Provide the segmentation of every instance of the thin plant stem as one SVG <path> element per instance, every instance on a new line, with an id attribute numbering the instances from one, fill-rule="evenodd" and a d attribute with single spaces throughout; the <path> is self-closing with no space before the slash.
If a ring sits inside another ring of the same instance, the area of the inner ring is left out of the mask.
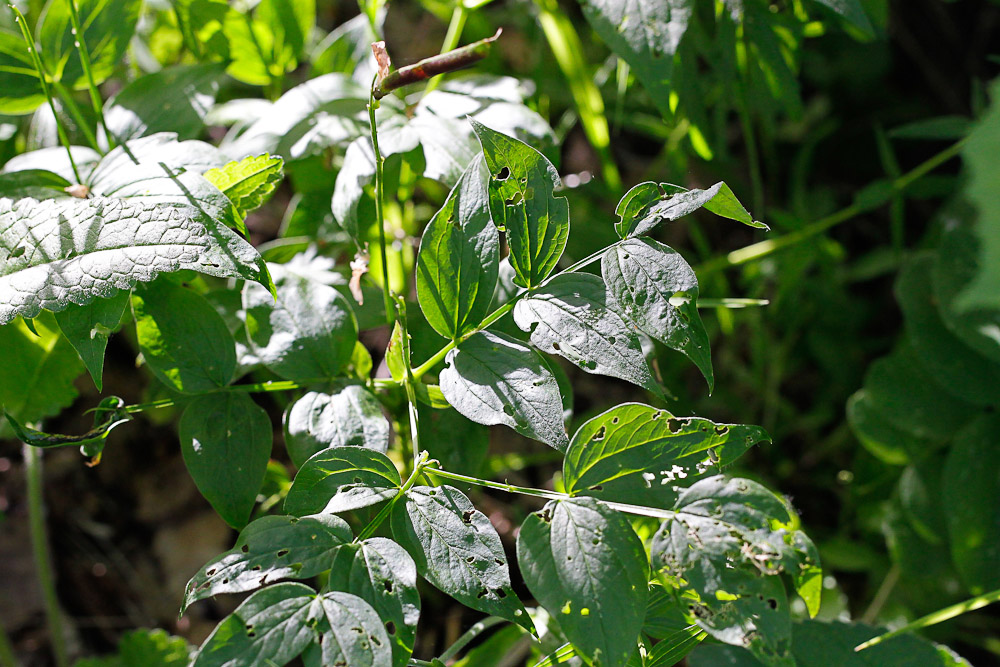
<path id="1" fill-rule="evenodd" d="M 16 667 L 17 664 L 13 649 L 12 644 L 6 631 L 0 621 L 0 667 Z"/>
<path id="2" fill-rule="evenodd" d="M 109 146 L 114 147 L 114 138 L 109 131 L 104 117 L 102 101 L 93 75 L 90 57 L 84 35 L 84 31 L 81 24 L 76 0 L 68 0 L 75 43 L 88 84 L 88 89 L 92 107 L 100 125 L 104 130 Z"/>
<path id="3" fill-rule="evenodd" d="M 77 183 L 81 183 L 82 179 L 72 154 L 70 143 L 65 131 L 59 119 L 51 92 L 48 85 L 46 73 L 37 51 L 36 45 L 27 28 L 27 21 L 19 9 L 14 4 L 7 4 L 15 16 L 15 21 L 18 25 L 31 57 L 43 91 L 55 120 L 59 137 L 67 153 L 69 161 Z"/>
<path id="4" fill-rule="evenodd" d="M 448 28 L 447 32 L 441 47 L 440 53 L 445 53 L 454 49 L 457 47 L 466 23 L 468 12 L 462 1 L 458 1 L 455 5 Z M 423 93 L 424 96 L 434 91 L 438 86 L 443 78 L 443 75 L 437 75 L 430 79 Z"/>
<path id="5" fill-rule="evenodd" d="M 387 323 L 391 328 L 395 321 L 393 303 L 390 289 L 384 224 L 383 161 L 379 148 L 376 118 L 376 111 L 378 104 L 374 97 L 375 81 L 373 81 L 371 94 L 368 106 L 371 138 L 375 164 L 375 173 L 374 177 L 376 222 L 379 235 L 379 243 L 382 274 L 383 294 Z"/>
<path id="6" fill-rule="evenodd" d="M 101 153 L 96 136 L 85 119 L 80 108 L 73 99 L 71 90 L 69 90 L 58 81 L 53 81 L 53 86 L 60 99 L 63 103 L 67 111 L 77 125 L 90 147 Z"/>
<path id="7" fill-rule="evenodd" d="M 871 603 L 861 617 L 861 622 L 869 624 L 873 623 L 877 618 L 879 613 L 883 608 L 898 580 L 900 575 L 900 567 L 894 563 L 887 573 L 879 587 Z"/>
<path id="8" fill-rule="evenodd" d="M 354 542 L 359 543 L 370 537 L 384 521 L 392 510 L 395 505 L 414 484 L 423 472 L 428 460 L 426 453 L 422 453 L 418 459 L 414 468 L 410 475 L 401 487 L 397 493 L 359 533 Z"/>
<path id="9" fill-rule="evenodd" d="M 506 622 L 506 619 L 495 616 L 490 616 L 476 623 L 472 626 L 461 636 L 443 653 L 437 658 L 440 662 L 444 663 L 453 658 L 466 646 L 484 631 L 499 624 Z"/>
<path id="10" fill-rule="evenodd" d="M 419 441 L 419 415 L 415 387 L 415 381 L 411 366 L 410 340 L 406 324 L 406 313 L 405 298 L 397 297 L 398 317 L 397 322 L 401 332 L 401 351 L 405 370 L 405 374 L 403 382 L 408 404 L 408 414 L 414 470 L 423 455 Z"/>
<path id="11" fill-rule="evenodd" d="M 332 378 L 315 378 L 296 381 L 289 380 L 269 381 L 253 384 L 239 384 L 219 388 L 207 393 L 261 393 L 283 391 L 290 391 L 307 387 L 312 385 L 330 382 Z M 157 409 L 176 406 L 174 399 L 168 398 L 146 403 L 125 406 L 124 410 L 130 414 L 134 414 L 151 409 Z"/>
<path id="12" fill-rule="evenodd" d="M 42 483 L 42 467 L 41 450 L 26 444 L 22 448 L 26 471 L 30 535 L 35 566 L 42 591 L 51 647 L 57 667 L 68 667 L 69 661 L 63 633 L 62 619 L 57 597 L 45 523 L 45 514 Z"/>
<path id="13" fill-rule="evenodd" d="M 764 185 L 759 153 L 752 119 L 748 111 L 745 95 L 741 95 L 739 107 L 739 114 L 751 177 L 753 210 L 762 215 L 764 203 Z"/>

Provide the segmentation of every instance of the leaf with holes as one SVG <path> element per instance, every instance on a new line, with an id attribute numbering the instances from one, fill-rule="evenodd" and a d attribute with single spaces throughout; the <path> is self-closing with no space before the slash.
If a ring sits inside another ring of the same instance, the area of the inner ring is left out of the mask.
<path id="1" fill-rule="evenodd" d="M 253 590 L 282 579 L 306 579 L 330 568 L 331 559 L 337 548 L 351 541 L 353 536 L 347 523 L 333 515 L 318 515 L 299 518 L 284 516 L 264 516 L 247 525 L 241 532 L 233 549 L 215 558 L 204 566 L 188 581 L 181 613 L 195 601 L 223 593 L 235 593 Z"/>
<path id="2" fill-rule="evenodd" d="M 314 454 L 331 447 L 364 447 L 382 452 L 387 451 L 389 438 L 389 424 L 376 397 L 362 385 L 349 385 L 334 393 L 310 392 L 289 405 L 284 418 L 285 444 L 293 463 L 300 468 Z"/>
<path id="3" fill-rule="evenodd" d="M 654 379 L 643 354 L 638 337 L 614 309 L 616 305 L 608 293 L 602 279 L 591 274 L 571 273 L 557 276 L 540 289 L 532 292 L 515 305 L 514 320 L 521 329 L 531 334 L 531 343 L 545 352 L 562 356 L 588 373 L 615 377 L 635 383 L 658 395 L 662 395 L 662 390 Z"/>
<path id="4" fill-rule="evenodd" d="M 88 370 L 98 390 L 102 391 L 105 352 L 109 336 L 117 328 L 128 305 L 130 295 L 128 291 L 122 291 L 108 299 L 96 299 L 88 304 L 80 306 L 72 304 L 65 309 L 55 314 L 55 319 L 64 335 L 77 351 Z"/>
<path id="5" fill-rule="evenodd" d="M 609 248 L 602 257 L 602 272 L 609 291 L 614 298 L 626 320 L 633 322 L 645 333 L 668 346 L 685 354 L 701 371 L 708 383 L 710 392 L 715 388 L 708 336 L 697 310 L 698 282 L 694 272 L 682 256 L 669 247 L 649 239 L 627 239 Z"/>
<path id="6" fill-rule="evenodd" d="M 412 555 L 419 571 L 431 584 L 469 607 L 510 620 L 534 633 L 531 620 L 512 588 L 507 560 L 497 531 L 483 513 L 477 510 L 468 498 L 458 490 L 448 485 L 436 488 L 416 487 L 406 492 L 405 501 L 394 506 L 391 516 L 392 534 Z"/>
<path id="7" fill-rule="evenodd" d="M 430 325 L 445 338 L 456 340 L 479 324 L 488 313 L 497 281 L 499 262 L 499 236 L 490 216 L 487 193 L 483 184 L 487 176 L 482 158 L 472 162 L 441 208 L 426 227 L 421 241 L 416 273 L 417 292 L 421 309 Z"/>
<path id="8" fill-rule="evenodd" d="M 384 454 L 374 450 L 357 447 L 335 447 L 321 451 L 306 461 L 297 474 L 285 500 L 284 508 L 287 513 L 300 516 L 319 513 L 337 513 L 365 507 L 394 497 L 399 490 L 402 482 L 396 467 Z"/>
<path id="9" fill-rule="evenodd" d="M 523 523 L 517 542 L 518 562 L 529 589 L 539 602 L 558 622 L 566 636 L 577 648 L 582 658 L 595 667 L 614 667 L 625 664 L 636 649 L 636 641 L 643 625 L 648 589 L 649 564 L 642 544 L 624 516 L 593 499 L 580 498 L 570 500 L 549 502 L 542 511 L 531 514 Z"/>
<path id="10" fill-rule="evenodd" d="M 441 390 L 449 403 L 470 420 L 486 425 L 503 424 L 526 436 L 539 440 L 561 451 L 565 450 L 568 440 L 562 418 L 563 411 L 561 395 L 556 379 L 536 351 L 504 335 L 484 331 L 473 335 L 447 354 L 445 368 L 440 375 Z"/>
<path id="11" fill-rule="evenodd" d="M 664 222 L 672 221 L 703 208 L 720 216 L 736 220 L 752 227 L 768 229 L 766 225 L 753 219 L 724 182 L 720 182 L 704 190 L 698 189 L 690 190 L 667 183 L 644 182 L 635 186 L 620 200 L 616 212 L 621 220 L 614 225 L 618 234 L 623 239 L 647 234 Z"/>
<path id="12" fill-rule="evenodd" d="M 393 667 L 406 667 L 413 650 L 421 604 L 417 584 L 417 570 L 414 561 L 402 547 L 388 539 L 376 537 L 357 543 L 346 544 L 336 550 L 327 582 L 327 588 L 356 595 L 372 606 L 381 618 L 393 650 Z"/>
<path id="13" fill-rule="evenodd" d="M 295 583 L 284 583 L 266 588 L 253 594 L 219 624 L 202 645 L 193 663 L 193 667 L 234 667 L 238 665 L 272 664 L 285 665 L 314 643 L 320 643 L 322 664 L 349 667 L 392 667 L 392 654 L 387 635 L 375 611 L 363 600 L 349 593 L 335 592 L 318 595 L 308 586 Z"/>
<path id="14" fill-rule="evenodd" d="M 236 528 L 242 528 L 248 521 L 263 481 L 272 447 L 271 422 L 266 412 L 244 393 L 209 394 L 195 398 L 184 411 L 178 427 L 182 453 L 185 464 L 200 492 L 227 523 Z"/>
<path id="15" fill-rule="evenodd" d="M 752 446 L 761 442 L 770 442 L 770 438 L 762 428 L 755 426 L 715 423 L 706 419 L 690 417 L 676 417 L 664 410 L 636 403 L 617 406 L 586 422 L 574 435 L 567 451 L 563 466 L 564 483 L 568 493 L 587 495 L 604 500 L 667 509 L 673 506 L 681 487 L 706 474 L 711 474 L 734 461 Z"/>
<path id="16" fill-rule="evenodd" d="M 556 169 L 540 152 L 518 140 L 495 131 L 475 121 L 470 121 L 480 140 L 490 174 L 488 181 L 489 207 L 494 224 L 505 233 L 510 250 L 510 262 L 516 273 L 515 284 L 524 287 L 537 287 L 555 267 L 565 247 L 569 232 L 569 211 L 567 199 L 554 195 L 554 188 L 561 183 Z"/>

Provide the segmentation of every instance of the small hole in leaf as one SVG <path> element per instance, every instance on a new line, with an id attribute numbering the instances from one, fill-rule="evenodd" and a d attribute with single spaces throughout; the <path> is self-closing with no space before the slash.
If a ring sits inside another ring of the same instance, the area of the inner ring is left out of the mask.
<path id="1" fill-rule="evenodd" d="M 602 440 L 605 436 L 606 432 L 606 428 L 603 424 L 595 434 L 591 440 L 598 441 Z"/>
<path id="2" fill-rule="evenodd" d="M 248 553 L 249 551 L 249 546 L 246 544 L 245 544 L 241 547 L 241 551 L 244 553 Z"/>
<path id="3" fill-rule="evenodd" d="M 619 417 L 614 417 L 611 421 L 612 424 L 618 424 L 620 420 Z"/>
<path id="4" fill-rule="evenodd" d="M 598 492 L 603 490 L 603 486 L 601 485 L 594 485 L 588 488 L 588 490 L 592 491 L 596 491 Z"/>
<path id="5" fill-rule="evenodd" d="M 251 568 L 252 571 L 259 571 L 263 568 L 260 567 L 262 566 L 258 564 Z"/>
<path id="6" fill-rule="evenodd" d="M 557 342 L 553 342 L 552 344 L 552 348 L 557 351 L 559 351 L 561 348 L 559 343 Z"/>
<path id="7" fill-rule="evenodd" d="M 355 626 L 351 628 L 352 631 L 357 633 L 360 634 L 364 634 L 364 632 L 363 628 L 356 626 Z"/>
<path id="8" fill-rule="evenodd" d="M 468 510 L 463 513 L 462 518 L 463 522 L 468 525 L 472 523 L 472 517 L 474 514 L 474 510 Z"/>
<path id="9" fill-rule="evenodd" d="M 506 592 L 502 589 L 499 589 L 499 588 L 494 591 L 497 597 L 501 599 L 505 598 L 507 596 Z"/>
<path id="10" fill-rule="evenodd" d="M 216 573 L 216 569 L 214 568 L 212 568 L 208 570 L 207 569 L 206 574 L 207 576 L 211 576 L 215 574 Z"/>
<path id="11" fill-rule="evenodd" d="M 395 635 L 396 629 L 394 622 L 390 621 L 385 621 L 385 627 L 387 634 L 391 635 Z"/>
<path id="12" fill-rule="evenodd" d="M 777 600 L 773 598 L 769 598 L 767 601 L 768 606 L 773 610 L 776 610 L 778 606 Z"/>
<path id="13" fill-rule="evenodd" d="M 477 598 L 481 599 L 482 598 L 488 596 L 489 593 L 487 589 L 484 588 L 478 593 Z"/>
<path id="14" fill-rule="evenodd" d="M 667 421 L 668 429 L 673 433 L 677 433 L 681 431 L 682 425 L 680 421 L 676 419 L 672 418 Z"/>
<path id="15" fill-rule="evenodd" d="M 476 559 L 475 558 L 474 556 L 470 556 L 465 559 L 467 563 L 471 563 L 470 564 L 474 563 Z"/>
<path id="16" fill-rule="evenodd" d="M 289 549 L 281 549 L 276 553 L 277 557 L 281 557 L 285 556 L 289 553 Z"/>
<path id="17" fill-rule="evenodd" d="M 362 482 L 362 478 L 358 477 L 354 477 L 353 480 L 354 483 L 360 483 Z"/>
<path id="18" fill-rule="evenodd" d="M 228 578 L 224 578 L 222 582 L 223 584 L 227 584 L 229 583 L 229 579 Z"/>
<path id="19" fill-rule="evenodd" d="M 369 635 L 369 639 L 373 645 L 377 646 L 381 646 L 381 642 L 373 635 Z"/>
<path id="20" fill-rule="evenodd" d="M 506 563 L 502 560 L 498 558 L 495 558 L 494 561 L 496 564 L 500 566 L 504 566 L 505 564 Z"/>
<path id="21" fill-rule="evenodd" d="M 511 173 L 508 167 L 504 166 L 494 177 L 497 181 L 504 181 L 508 179 Z"/>
<path id="22" fill-rule="evenodd" d="M 387 579 L 383 581 L 383 584 L 386 591 L 390 593 L 393 591 L 393 583 L 392 581 Z"/>

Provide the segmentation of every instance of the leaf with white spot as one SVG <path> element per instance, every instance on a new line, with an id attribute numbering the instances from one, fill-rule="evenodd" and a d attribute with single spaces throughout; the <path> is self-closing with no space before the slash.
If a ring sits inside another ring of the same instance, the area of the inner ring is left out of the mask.
<path id="1" fill-rule="evenodd" d="M 284 508 L 287 513 L 300 516 L 319 513 L 337 513 L 365 507 L 394 497 L 398 492 L 402 483 L 398 472 L 391 460 L 384 453 L 359 447 L 335 447 L 321 451 L 306 461 L 297 474 L 285 500 Z"/>
<path id="2" fill-rule="evenodd" d="M 300 468 L 314 454 L 331 447 L 363 447 L 383 452 L 388 449 L 389 433 L 389 424 L 376 397 L 362 385 L 349 385 L 334 393 L 310 392 L 288 406 L 284 420 L 285 444 L 293 463 Z"/>

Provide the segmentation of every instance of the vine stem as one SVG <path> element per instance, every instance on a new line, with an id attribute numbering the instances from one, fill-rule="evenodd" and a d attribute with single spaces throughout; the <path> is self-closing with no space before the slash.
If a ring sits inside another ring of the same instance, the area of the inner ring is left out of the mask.
<path id="1" fill-rule="evenodd" d="M 76 0 L 69 0 L 70 16 L 73 28 L 74 40 L 88 84 L 88 89 L 92 107 L 100 125 L 104 130 L 109 147 L 114 147 L 114 139 L 109 131 L 104 117 L 102 101 L 93 75 L 90 57 L 84 35 L 84 31 L 81 24 Z"/>
<path id="2" fill-rule="evenodd" d="M 387 517 L 401 497 L 415 484 L 428 462 L 426 452 L 422 452 L 418 459 L 413 471 L 390 502 L 386 504 L 361 532 L 360 531 L 354 542 L 359 543 L 373 535 L 375 531 Z"/>
<path id="3" fill-rule="evenodd" d="M 486 630 L 499 624 L 506 622 L 506 619 L 495 616 L 490 616 L 474 624 L 443 653 L 437 658 L 440 662 L 445 663 L 456 656 L 460 651 L 480 634 Z"/>
<path id="4" fill-rule="evenodd" d="M 468 12 L 463 2 L 459 0 L 455 5 L 447 31 L 440 52 L 443 54 L 456 48 L 459 42 L 466 23 Z M 441 82 L 443 75 L 437 75 L 429 80 L 423 92 L 423 97 L 435 90 Z"/>
<path id="5" fill-rule="evenodd" d="M 30 535 L 35 566 L 42 591 L 51 645 L 57 667 L 68 667 L 69 661 L 63 633 L 62 619 L 57 597 L 45 524 L 45 514 L 42 483 L 42 467 L 41 450 L 26 444 L 22 448 L 26 471 Z"/>
<path id="6" fill-rule="evenodd" d="M 368 106 L 371 138 L 375 164 L 375 172 L 374 176 L 376 223 L 378 229 L 382 275 L 384 305 L 386 313 L 387 323 L 391 328 L 395 321 L 389 279 L 384 222 L 383 197 L 383 160 L 380 152 L 377 133 L 376 110 L 379 105 L 375 98 L 375 88 L 378 80 L 377 75 L 372 84 Z"/>

